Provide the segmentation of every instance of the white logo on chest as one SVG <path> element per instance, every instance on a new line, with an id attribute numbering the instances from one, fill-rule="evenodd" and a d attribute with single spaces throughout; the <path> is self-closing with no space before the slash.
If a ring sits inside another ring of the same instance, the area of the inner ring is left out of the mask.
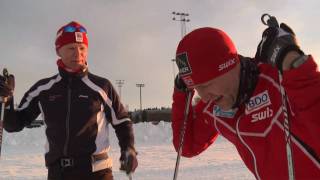
<path id="1" fill-rule="evenodd" d="M 262 120 L 269 118 L 273 116 L 273 110 L 268 107 L 267 106 L 266 110 L 256 113 L 252 115 L 252 119 L 251 121 L 252 123 Z"/>

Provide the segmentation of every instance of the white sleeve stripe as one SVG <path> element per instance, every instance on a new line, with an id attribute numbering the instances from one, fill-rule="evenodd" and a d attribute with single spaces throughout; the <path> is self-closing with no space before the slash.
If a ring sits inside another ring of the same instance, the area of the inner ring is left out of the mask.
<path id="1" fill-rule="evenodd" d="M 112 121 L 113 125 L 117 125 L 122 123 L 126 121 L 132 121 L 128 118 L 124 118 L 120 120 L 114 121 L 113 119 Z"/>
<path id="2" fill-rule="evenodd" d="M 319 170 L 320 168 L 320 164 L 317 159 L 313 158 L 315 157 L 311 155 L 309 151 L 307 151 L 305 146 L 301 145 L 301 143 L 297 140 L 293 137 L 295 136 L 290 136 L 291 139 L 293 143 L 294 144 L 310 159 L 315 165 Z M 276 126 L 277 124 L 279 128 L 283 131 L 284 131 L 284 127 L 282 123 L 280 121 L 276 121 Z"/>
<path id="3" fill-rule="evenodd" d="M 128 118 L 121 119 L 117 119 L 115 112 L 112 106 L 112 102 L 109 98 L 106 93 L 103 89 L 92 82 L 88 77 L 89 76 L 86 76 L 82 78 L 83 82 L 89 87 L 95 91 L 96 91 L 100 94 L 104 101 L 110 108 L 111 109 L 112 123 L 113 125 L 117 125 L 122 123 L 126 121 L 130 121 L 130 119 Z"/>
<path id="4" fill-rule="evenodd" d="M 97 91 L 101 96 L 106 104 L 108 104 L 108 106 L 112 107 L 112 102 L 108 97 L 105 91 L 101 88 L 92 82 L 88 77 L 89 76 L 84 76 L 82 79 L 85 84 L 89 87 L 95 91 Z"/>
<path id="5" fill-rule="evenodd" d="M 54 84 L 58 82 L 62 79 L 60 75 L 56 75 L 58 76 L 56 78 L 49 81 L 48 83 L 37 87 L 34 91 L 30 92 L 29 93 L 26 99 L 26 102 L 25 103 L 20 106 L 22 107 L 18 107 L 17 110 L 20 111 L 28 107 L 31 101 L 41 93 L 42 91 L 50 89 Z"/>
<path id="6" fill-rule="evenodd" d="M 42 106 L 40 102 L 38 102 L 38 105 L 41 112 L 45 128 L 45 133 L 47 129 L 47 124 L 45 122 L 44 112 Z M 49 147 L 49 143 L 47 135 L 46 137 L 46 141 L 44 146 L 45 150 L 45 153 L 48 153 L 50 148 Z"/>

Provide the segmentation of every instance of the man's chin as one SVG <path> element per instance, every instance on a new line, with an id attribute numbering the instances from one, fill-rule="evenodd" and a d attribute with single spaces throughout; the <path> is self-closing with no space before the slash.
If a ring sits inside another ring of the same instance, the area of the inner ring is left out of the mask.
<path id="1" fill-rule="evenodd" d="M 223 111 L 227 111 L 232 109 L 232 105 L 226 104 L 218 104 L 217 102 L 217 104 Z"/>
<path id="2" fill-rule="evenodd" d="M 232 110 L 232 107 L 229 107 L 225 108 L 220 108 L 224 111 L 227 111 Z"/>
<path id="3" fill-rule="evenodd" d="M 76 64 L 72 67 L 75 69 L 77 69 L 81 68 L 81 69 L 87 66 L 84 64 Z"/>

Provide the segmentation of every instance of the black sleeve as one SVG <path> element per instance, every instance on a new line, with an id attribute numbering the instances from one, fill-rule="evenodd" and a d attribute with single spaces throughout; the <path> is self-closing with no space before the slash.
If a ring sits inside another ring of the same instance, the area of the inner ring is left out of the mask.
<path id="1" fill-rule="evenodd" d="M 105 106 L 105 111 L 107 119 L 112 125 L 113 127 L 118 125 L 127 121 L 132 121 L 130 120 L 128 112 L 121 102 L 119 97 L 116 91 L 110 82 L 111 81 L 106 81 L 105 88 L 104 88 L 108 97 L 107 98 Z"/>
<path id="2" fill-rule="evenodd" d="M 112 109 L 114 110 L 115 114 L 115 118 L 113 120 L 112 124 L 115 125 L 119 124 L 120 123 L 128 121 L 132 121 L 131 120 L 129 117 L 129 115 L 127 109 L 125 108 L 120 100 L 120 98 L 114 87 L 113 87 L 111 83 L 110 89 L 111 88 L 109 92 L 110 92 L 111 97 L 112 101 Z"/>
<path id="3" fill-rule="evenodd" d="M 36 87 L 37 86 L 33 86 L 28 92 L 26 92 L 20 103 L 19 107 L 16 110 L 14 107 L 14 102 L 12 97 L 9 108 L 5 110 L 3 125 L 4 129 L 9 132 L 17 132 L 22 130 L 25 126 L 30 125 L 32 121 L 33 121 L 37 118 L 40 113 L 40 110 L 38 104 L 38 98 L 37 96 L 33 96 L 30 92 L 32 92 Z"/>
<path id="4" fill-rule="evenodd" d="M 116 126 L 114 126 L 115 131 L 118 139 L 119 140 L 119 144 L 121 151 L 124 151 L 128 149 L 129 148 L 133 148 L 131 149 L 135 150 L 134 145 L 134 135 L 132 126 L 132 122 L 131 121 L 127 121 L 125 122 L 120 124 Z"/>
<path id="5" fill-rule="evenodd" d="M 119 97 L 115 89 L 112 85 L 110 81 L 109 80 L 108 85 L 109 85 L 107 93 L 112 103 L 111 107 L 110 108 L 106 108 L 108 112 L 106 113 L 108 118 L 106 119 L 110 119 L 113 127 L 118 138 L 121 151 L 125 151 L 129 148 L 133 148 L 131 149 L 135 150 L 134 145 L 134 135 L 133 131 L 132 122 L 129 116 L 128 112 L 121 102 Z"/>
<path id="6" fill-rule="evenodd" d="M 23 123 L 20 123 L 22 122 L 18 120 L 18 115 L 16 111 L 14 109 L 14 102 L 13 98 L 11 99 L 10 99 L 7 105 L 8 105 L 5 109 L 3 118 L 3 128 L 8 132 L 14 132 L 21 131 L 23 128 Z M 2 104 L 0 108 L 1 110 L 1 114 L 2 112 Z"/>

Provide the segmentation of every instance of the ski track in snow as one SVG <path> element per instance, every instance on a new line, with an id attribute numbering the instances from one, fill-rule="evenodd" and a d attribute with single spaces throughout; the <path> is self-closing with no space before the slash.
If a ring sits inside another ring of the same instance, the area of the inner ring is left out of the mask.
<path id="1" fill-rule="evenodd" d="M 0 163 L 0 180 L 45 180 L 47 176 L 47 170 L 44 164 L 44 146 L 45 140 L 44 131 L 44 127 L 39 128 L 26 129 L 18 133 L 4 133 L 4 138 Z M 177 155 L 172 144 L 172 136 L 170 123 L 160 122 L 157 126 L 150 123 L 143 123 L 135 124 L 134 127 L 139 165 L 136 171 L 133 175 L 133 180 L 164 180 L 173 179 L 175 164 Z M 216 142 L 204 152 L 197 156 L 192 158 L 181 158 L 178 176 L 179 180 L 235 180 L 248 180 L 255 179 L 253 175 L 248 171 L 232 144 L 222 138 L 218 138 Z M 115 180 L 124 180 L 128 179 L 124 173 L 119 171 L 119 164 L 118 160 L 120 155 L 117 139 L 111 126 L 110 126 L 111 156 L 113 159 L 113 172 Z"/>

